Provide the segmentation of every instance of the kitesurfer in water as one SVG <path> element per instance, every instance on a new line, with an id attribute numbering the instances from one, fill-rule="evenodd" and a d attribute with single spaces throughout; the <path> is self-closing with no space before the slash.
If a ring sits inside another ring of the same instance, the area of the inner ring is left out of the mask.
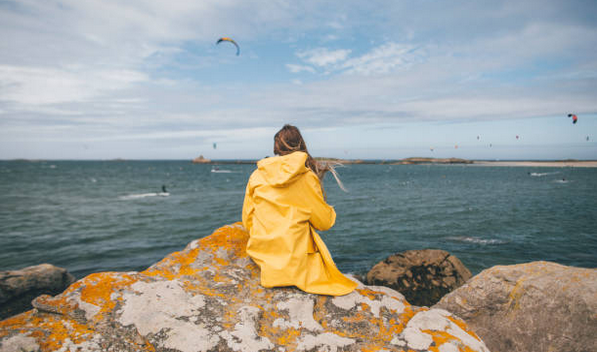
<path id="1" fill-rule="evenodd" d="M 347 294 L 353 291 L 357 284 L 343 275 L 336 267 L 326 246 L 316 230 L 325 231 L 334 225 L 336 217 L 335 209 L 326 202 L 321 182 L 326 171 L 335 172 L 326 164 L 321 164 L 312 158 L 297 127 L 286 124 L 274 137 L 274 152 L 276 156 L 260 160 L 257 164 L 257 168 L 250 177 L 247 185 L 242 214 L 243 225 L 250 234 L 246 249 L 247 253 L 261 269 L 261 285 L 265 287 L 295 286 L 308 293 L 338 296 Z"/>
<path id="2" fill-rule="evenodd" d="M 162 193 L 168 193 L 168 192 L 165 185 L 162 185 Z"/>

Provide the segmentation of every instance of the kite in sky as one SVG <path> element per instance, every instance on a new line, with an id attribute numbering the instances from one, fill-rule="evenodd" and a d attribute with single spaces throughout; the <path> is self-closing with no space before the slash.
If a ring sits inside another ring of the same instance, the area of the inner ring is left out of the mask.
<path id="1" fill-rule="evenodd" d="M 572 118 L 573 125 L 574 124 L 576 124 L 578 119 L 576 115 L 574 114 L 568 114 L 569 119 L 571 116 Z"/>
<path id="2" fill-rule="evenodd" d="M 220 44 L 221 42 L 226 41 L 231 43 L 235 45 L 237 49 L 236 55 L 238 56 L 240 53 L 240 48 L 238 44 L 232 39 L 228 37 L 223 37 L 217 40 L 216 45 Z"/>

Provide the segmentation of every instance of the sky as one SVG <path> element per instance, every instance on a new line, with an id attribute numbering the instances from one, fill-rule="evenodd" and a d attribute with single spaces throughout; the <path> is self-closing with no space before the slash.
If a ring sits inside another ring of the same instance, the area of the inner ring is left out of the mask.
<path id="1" fill-rule="evenodd" d="M 299 127 L 313 156 L 353 159 L 397 159 L 409 157 L 456 157 L 472 159 L 597 159 L 597 2 L 592 0 L 464 1 L 418 0 L 405 1 L 173 0 L 0 0 L 0 159 L 191 159 L 200 155 L 213 159 L 257 159 L 272 155 L 273 136 L 286 122 Z M 231 42 L 216 44 L 218 37 L 232 37 L 240 46 L 240 56 Z M 568 113 L 577 114 L 579 123 L 573 125 Z"/>

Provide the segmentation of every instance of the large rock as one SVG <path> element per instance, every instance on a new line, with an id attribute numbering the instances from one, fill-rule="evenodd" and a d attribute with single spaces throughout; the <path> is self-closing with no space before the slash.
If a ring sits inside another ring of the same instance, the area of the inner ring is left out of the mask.
<path id="1" fill-rule="evenodd" d="M 505 266 L 496 266 L 486 270 L 474 277 L 461 287 L 443 298 L 435 307 L 446 309 L 465 319 L 475 332 L 479 334 L 491 350 L 512 352 L 579 351 L 597 351 L 597 269 L 590 269 L 571 267 L 548 262 L 531 262 L 533 263 Z"/>
<path id="2" fill-rule="evenodd" d="M 39 264 L 41 265 L 32 266 L 18 270 L 10 271 L 0 271 L 0 320 L 20 313 L 32 309 L 31 302 L 32 299 L 42 294 L 56 295 L 64 290 L 76 280 L 66 269 L 54 266 L 50 264 Z"/>
<path id="3" fill-rule="evenodd" d="M 375 265 L 366 276 L 366 284 L 377 285 L 389 287 L 402 293 L 411 304 L 422 306 L 430 306 L 438 302 L 443 296 L 464 284 L 472 275 L 459 259 L 445 251 L 433 249 L 411 250 L 392 255 Z"/>
<path id="4" fill-rule="evenodd" d="M 172 254 L 143 272 L 108 272 L 93 274 L 73 284 L 62 294 L 55 297 L 43 296 L 34 301 L 35 309 L 4 321 L 0 322 L 0 351 L 185 351 L 418 351 L 488 351 L 484 344 L 460 319 L 441 309 L 418 308 L 410 305 L 401 294 L 384 287 L 368 287 L 361 284 L 353 293 L 340 297 L 307 294 L 295 288 L 262 288 L 259 283 L 259 269 L 245 253 L 248 234 L 239 223 L 219 229 L 210 236 L 190 243 L 183 251 Z"/>
<path id="5" fill-rule="evenodd" d="M 198 157 L 193 159 L 192 162 L 192 163 L 197 164 L 211 163 L 211 160 L 203 157 L 203 155 L 201 155 Z"/>

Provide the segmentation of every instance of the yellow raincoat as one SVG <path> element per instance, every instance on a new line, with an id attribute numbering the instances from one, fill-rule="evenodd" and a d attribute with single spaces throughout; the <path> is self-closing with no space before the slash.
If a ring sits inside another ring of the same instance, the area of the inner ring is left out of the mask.
<path id="1" fill-rule="evenodd" d="M 308 155 L 303 152 L 295 152 L 287 155 L 268 158 L 259 161 L 247 185 L 242 214 L 243 225 L 250 233 L 246 251 L 261 269 L 261 285 L 265 287 L 288 286 L 296 286 L 305 292 L 329 295 L 342 295 L 352 292 L 357 284 L 343 275 L 336 267 L 327 248 L 315 229 L 325 231 L 334 225 L 336 215 L 334 209 L 325 202 L 318 177 L 305 164 Z"/>

